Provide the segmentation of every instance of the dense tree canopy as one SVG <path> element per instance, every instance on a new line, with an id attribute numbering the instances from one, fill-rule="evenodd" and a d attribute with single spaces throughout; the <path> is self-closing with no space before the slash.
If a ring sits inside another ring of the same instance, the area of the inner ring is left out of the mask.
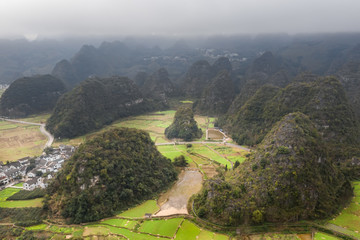
<path id="1" fill-rule="evenodd" d="M 195 198 L 195 207 L 202 215 L 214 221 L 234 225 L 245 223 L 257 224 L 266 221 L 274 222 L 295 221 L 305 219 L 315 219 L 328 217 L 337 212 L 339 206 L 351 196 L 352 190 L 350 183 L 335 165 L 332 159 L 328 157 L 326 147 L 320 134 L 307 116 L 301 113 L 291 113 L 282 118 L 271 130 L 252 154 L 250 158 L 233 171 L 229 171 L 225 176 L 209 180 L 205 184 L 203 191 Z"/>
<path id="2" fill-rule="evenodd" d="M 151 109 L 150 105 L 143 97 L 139 89 L 132 81 L 127 78 L 121 77 L 112 77 L 103 79 L 95 78 L 91 78 L 83 82 L 77 87 L 60 98 L 55 108 L 53 113 L 47 122 L 47 128 L 57 137 L 66 137 L 70 138 L 84 134 L 108 124 L 121 117 L 138 114 Z"/>
<path id="3" fill-rule="evenodd" d="M 122 128 L 120 129 L 114 129 L 99 134 L 90 140 L 81 145 L 67 162 L 61 171 L 48 189 L 47 202 L 46 206 L 52 214 L 61 215 L 66 218 L 75 223 L 94 221 L 109 216 L 118 210 L 123 210 L 136 204 L 143 200 L 148 199 L 168 187 L 176 178 L 176 173 L 171 161 L 163 156 L 159 153 L 147 132 L 135 129 Z"/>
<path id="4" fill-rule="evenodd" d="M 193 112 L 191 108 L 185 107 L 181 107 L 176 111 L 173 123 L 167 128 L 165 130 L 165 136 L 170 139 L 175 138 L 179 138 L 183 139 L 187 141 L 197 138 L 200 138 L 202 135 L 202 131 L 198 127 L 196 121 L 195 121 Z"/>
<path id="5" fill-rule="evenodd" d="M 2 94 L 0 102 L 0 111 L 2 115 L 13 117 L 24 117 L 33 114 L 37 114 L 42 112 L 51 111 L 54 107 L 58 99 L 66 90 L 64 83 L 60 80 L 50 75 L 39 75 L 37 76 L 20 78 L 13 82 L 7 90 Z"/>

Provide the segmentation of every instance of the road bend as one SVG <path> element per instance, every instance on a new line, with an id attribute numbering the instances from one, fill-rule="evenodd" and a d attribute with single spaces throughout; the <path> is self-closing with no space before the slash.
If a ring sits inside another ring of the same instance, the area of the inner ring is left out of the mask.
<path id="1" fill-rule="evenodd" d="M 31 125 L 39 126 L 40 128 L 40 132 L 44 135 L 46 136 L 47 140 L 46 145 L 45 143 L 44 149 L 51 146 L 54 140 L 54 136 L 49 132 L 45 129 L 45 124 L 39 123 L 35 123 L 24 121 L 13 119 L 4 118 L 0 118 L 0 120 L 16 123 Z"/>

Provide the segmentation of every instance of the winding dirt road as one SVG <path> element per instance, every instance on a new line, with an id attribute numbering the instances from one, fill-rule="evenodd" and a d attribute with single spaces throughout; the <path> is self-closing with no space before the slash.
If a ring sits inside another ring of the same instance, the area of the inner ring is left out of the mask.
<path id="1" fill-rule="evenodd" d="M 54 138 L 52 134 L 45 129 L 45 124 L 37 123 L 28 122 L 14 119 L 0 118 L 0 120 L 11 122 L 30 125 L 35 125 L 40 127 L 40 130 L 42 134 L 46 136 L 48 140 L 47 141 L 44 147 L 44 149 L 51 146 L 54 140 Z"/>

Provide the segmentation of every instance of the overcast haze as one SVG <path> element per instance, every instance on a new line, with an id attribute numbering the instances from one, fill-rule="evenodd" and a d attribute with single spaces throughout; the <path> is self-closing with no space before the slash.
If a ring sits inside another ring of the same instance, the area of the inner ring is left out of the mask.
<path id="1" fill-rule="evenodd" d="M 286 33 L 341 32 L 360 32 L 360 0 L 220 0 L 87 0 L 0 0 L 0 38 L 27 36 L 32 39 L 38 36 L 49 38 L 57 37 L 107 35 L 113 36 L 136 35 L 173 35 L 177 36 L 196 35 L 228 34 L 281 32 Z"/>

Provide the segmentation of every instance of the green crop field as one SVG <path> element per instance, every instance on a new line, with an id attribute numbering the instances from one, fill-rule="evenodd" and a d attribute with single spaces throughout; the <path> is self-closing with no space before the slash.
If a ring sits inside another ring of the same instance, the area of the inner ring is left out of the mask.
<path id="1" fill-rule="evenodd" d="M 26 200 L 6 201 L 0 202 L 0 207 L 5 208 L 17 208 L 34 207 L 42 207 L 43 205 L 42 200 L 43 202 L 43 198 L 36 198 L 38 199 Z"/>
<path id="2" fill-rule="evenodd" d="M 47 229 L 48 225 L 44 224 L 38 224 L 40 225 L 35 225 L 30 227 L 26 227 L 27 230 L 32 231 L 39 231 Z"/>
<path id="3" fill-rule="evenodd" d="M 314 239 L 317 240 L 337 240 L 340 239 L 333 236 L 328 235 L 323 233 L 317 232 L 315 235 Z"/>
<path id="4" fill-rule="evenodd" d="M 37 123 L 45 123 L 47 120 L 51 115 L 50 113 L 46 113 L 44 114 L 34 115 L 21 119 L 20 120 L 28 122 Z"/>
<path id="5" fill-rule="evenodd" d="M 196 237 L 200 234 L 201 230 L 200 228 L 193 223 L 187 220 L 184 220 L 177 234 L 175 239 L 178 240 L 193 240 L 197 239 Z"/>
<path id="6" fill-rule="evenodd" d="M 183 220 L 182 218 L 172 218 L 174 219 L 156 220 L 146 221 L 142 223 L 141 227 L 139 229 L 140 232 L 144 232 L 154 234 L 158 234 L 162 236 L 165 236 L 172 237 L 175 235 L 176 231 Z"/>
<path id="7" fill-rule="evenodd" d="M 7 188 L 5 189 L 0 191 L 0 202 L 2 202 L 6 201 L 7 198 L 13 195 L 21 190 L 22 189 L 11 188 Z"/>
<path id="8" fill-rule="evenodd" d="M 43 205 L 42 202 L 43 199 L 41 198 L 29 200 L 5 201 L 7 200 L 6 199 L 13 195 L 21 190 L 22 189 L 12 188 L 7 188 L 1 191 L 0 192 L 0 207 L 3 208 L 15 208 L 34 207 L 40 207 Z"/>
<path id="9" fill-rule="evenodd" d="M 118 234 L 124 236 L 129 239 L 134 240 L 165 240 L 169 238 L 157 237 L 159 236 L 154 236 L 147 234 L 143 234 L 138 232 L 134 232 L 127 229 L 122 228 L 118 228 L 110 226 L 106 226 L 112 234 Z"/>
<path id="10" fill-rule="evenodd" d="M 130 229 L 134 229 L 134 228 L 138 222 L 139 221 L 133 220 L 123 219 L 115 218 L 111 218 L 113 219 L 109 219 L 102 221 L 101 220 L 101 224 L 106 224 L 111 225 L 117 227 L 122 227 Z"/>
<path id="11" fill-rule="evenodd" d="M 354 196 L 349 206 L 346 207 L 337 217 L 330 221 L 329 222 L 334 225 L 339 226 L 343 228 L 350 234 L 358 238 L 360 238 L 360 181 L 357 181 L 353 183 L 354 189 Z"/>
<path id="12" fill-rule="evenodd" d="M 20 183 L 13 185 L 16 187 L 23 187 L 23 184 L 25 183 L 21 182 Z"/>
<path id="13" fill-rule="evenodd" d="M 140 205 L 126 211 L 118 215 L 119 216 L 124 217 L 135 218 L 144 217 L 145 213 L 154 213 L 160 209 L 155 200 L 150 200 L 145 202 Z"/>
<path id="14" fill-rule="evenodd" d="M 193 151 L 197 153 L 219 163 L 224 166 L 227 165 L 228 168 L 231 168 L 231 164 L 229 161 L 222 157 L 218 154 L 207 147 L 208 146 L 198 144 L 194 144 L 193 147 Z"/>

